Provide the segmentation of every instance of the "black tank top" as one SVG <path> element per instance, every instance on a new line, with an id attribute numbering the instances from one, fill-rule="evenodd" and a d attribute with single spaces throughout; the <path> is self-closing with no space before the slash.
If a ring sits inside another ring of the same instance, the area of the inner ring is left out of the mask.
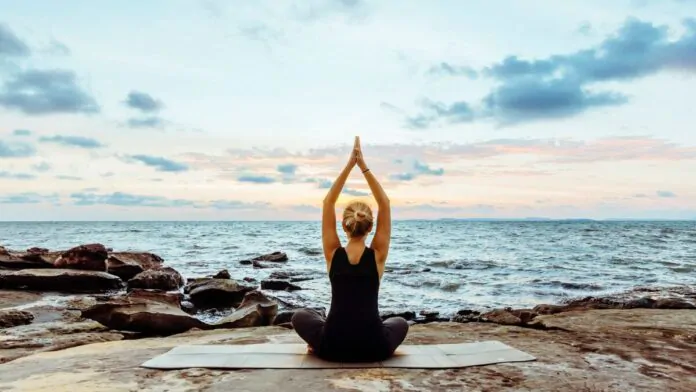
<path id="1" fill-rule="evenodd" d="M 354 265 L 350 264 L 346 250 L 341 246 L 334 253 L 329 274 L 332 290 L 331 304 L 324 331 L 324 343 L 321 350 L 326 357 L 342 360 L 369 360 L 380 356 L 386 342 L 382 328 L 382 321 L 379 315 L 378 304 L 378 298 L 380 283 L 374 250 L 367 246 L 358 263 Z"/>

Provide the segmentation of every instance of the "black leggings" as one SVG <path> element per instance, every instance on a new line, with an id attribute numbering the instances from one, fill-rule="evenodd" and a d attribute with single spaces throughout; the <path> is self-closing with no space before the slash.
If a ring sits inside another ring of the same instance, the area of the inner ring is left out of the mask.
<path id="1" fill-rule="evenodd" d="M 325 322 L 325 318 L 315 310 L 311 309 L 300 309 L 295 312 L 291 320 L 291 324 L 296 332 L 313 350 L 318 351 L 323 337 L 323 333 Z M 390 356 L 404 340 L 409 329 L 409 324 L 403 317 L 392 317 L 383 321 L 383 333 L 387 342 Z"/>

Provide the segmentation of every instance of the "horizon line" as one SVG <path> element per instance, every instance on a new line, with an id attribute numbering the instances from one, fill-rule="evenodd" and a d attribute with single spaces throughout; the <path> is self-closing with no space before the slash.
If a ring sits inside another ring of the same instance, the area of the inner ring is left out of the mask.
<path id="1" fill-rule="evenodd" d="M 692 218 L 633 218 L 629 217 L 621 218 L 559 218 L 529 217 L 527 218 L 420 218 L 392 219 L 392 222 L 427 221 L 435 222 L 442 221 L 458 221 L 483 222 L 487 221 L 512 222 L 542 222 L 565 221 L 606 222 L 629 221 L 675 222 L 696 222 L 696 217 Z M 5 223 L 88 223 L 111 222 L 220 222 L 313 222 L 320 223 L 322 219 L 227 219 L 223 220 L 203 219 L 174 219 L 170 220 L 154 219 L 128 220 L 115 220 L 111 219 L 91 220 L 75 220 L 65 219 L 63 220 L 0 220 L 0 224 Z"/>

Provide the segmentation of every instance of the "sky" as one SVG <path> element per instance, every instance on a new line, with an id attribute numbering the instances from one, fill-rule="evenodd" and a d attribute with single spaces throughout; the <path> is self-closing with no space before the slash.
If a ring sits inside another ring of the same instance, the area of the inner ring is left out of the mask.
<path id="1" fill-rule="evenodd" d="M 200 0 L 163 0 L 116 2 L 28 0 L 0 2 L 0 220 L 318 220 L 324 195 L 348 159 L 354 136 L 361 136 L 365 160 L 390 197 L 394 219 L 489 218 L 696 219 L 696 139 L 694 95 L 696 88 L 696 0 L 471 1 L 361 0 L 246 1 Z M 377 205 L 357 168 L 350 176 L 337 207 L 357 198 Z"/>

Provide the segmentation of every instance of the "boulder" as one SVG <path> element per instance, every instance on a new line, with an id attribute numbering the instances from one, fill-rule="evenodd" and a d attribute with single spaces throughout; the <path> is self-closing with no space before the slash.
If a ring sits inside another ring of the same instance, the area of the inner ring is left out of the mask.
<path id="1" fill-rule="evenodd" d="M 17 271 L 0 271 L 0 288 L 11 289 L 21 289 L 41 291 L 54 291 L 74 293 L 79 293 L 100 292 L 123 288 L 123 283 L 118 277 L 105 272 L 76 270 L 70 269 L 26 269 Z"/>
<path id="2" fill-rule="evenodd" d="M 45 254 L 50 252 L 49 249 L 45 248 L 37 247 L 33 247 L 26 250 L 27 253 L 39 254 Z"/>
<path id="3" fill-rule="evenodd" d="M 255 287 L 241 284 L 231 279 L 224 279 L 206 278 L 189 285 L 185 288 L 185 292 L 188 292 L 191 301 L 197 308 L 234 307 L 239 306 L 243 300 L 246 293 L 255 289 Z"/>
<path id="4" fill-rule="evenodd" d="M 184 296 L 179 292 L 167 292 L 159 290 L 155 290 L 141 289 L 136 288 L 127 293 L 126 296 L 128 298 L 139 299 L 144 299 L 159 302 L 165 303 L 180 308 Z"/>
<path id="5" fill-rule="evenodd" d="M 231 279 L 231 276 L 228 270 L 226 269 L 220 271 L 213 276 L 213 278 L 218 279 Z"/>
<path id="6" fill-rule="evenodd" d="M 301 290 L 301 287 L 289 282 L 280 280 L 268 279 L 261 281 L 261 288 L 265 290 L 286 291 L 290 291 Z"/>
<path id="7" fill-rule="evenodd" d="M 18 310 L 10 309 L 0 309 L 0 328 L 8 328 L 23 325 L 29 324 L 33 321 L 34 317 L 30 312 Z"/>
<path id="8" fill-rule="evenodd" d="M 463 309 L 458 311 L 456 315 L 454 315 L 451 321 L 456 322 L 462 323 L 475 322 L 481 321 L 480 318 L 481 314 L 477 311 L 468 309 Z"/>
<path id="9" fill-rule="evenodd" d="M 35 248 L 33 248 L 26 252 L 11 252 L 6 250 L 0 251 L 0 267 L 8 269 L 14 269 L 47 268 L 54 268 L 54 263 L 59 256 L 60 258 L 60 252 L 41 252 L 31 251 Z"/>
<path id="10" fill-rule="evenodd" d="M 96 321 L 111 329 L 138 332 L 157 335 L 171 335 L 187 331 L 193 328 L 210 329 L 209 325 L 189 315 L 179 308 L 166 303 L 151 300 L 130 298 L 132 299 L 115 300 L 105 303 L 97 304 L 81 312 L 82 317 Z"/>
<path id="11" fill-rule="evenodd" d="M 274 271 L 269 275 L 268 279 L 277 280 L 286 280 L 292 282 L 299 282 L 303 281 L 312 280 L 313 277 L 305 275 L 305 273 L 298 271 Z"/>
<path id="12" fill-rule="evenodd" d="M 170 267 L 158 267 L 158 268 L 145 271 L 128 280 L 128 289 L 131 290 L 136 288 L 147 289 L 154 289 L 166 291 L 177 290 L 183 285 L 183 278 L 177 271 Z"/>
<path id="13" fill-rule="evenodd" d="M 696 309 L 695 305 L 678 298 L 666 298 L 662 299 L 657 299 L 652 307 L 658 309 Z"/>
<path id="14" fill-rule="evenodd" d="M 272 253 L 259 256 L 252 259 L 252 261 L 259 261 L 280 262 L 284 262 L 288 261 L 288 257 L 287 257 L 286 253 L 277 251 Z"/>
<path id="15" fill-rule="evenodd" d="M 70 249 L 62 254 L 55 262 L 55 268 L 65 268 L 83 270 L 101 271 L 106 272 L 107 270 L 107 265 L 106 260 L 109 254 L 103 244 L 86 244 Z"/>
<path id="16" fill-rule="evenodd" d="M 117 252 L 109 254 L 107 261 L 107 272 L 120 277 L 122 280 L 127 281 L 144 271 L 158 268 L 162 266 L 163 259 L 157 255 L 147 252 Z"/>
<path id="17" fill-rule="evenodd" d="M 275 252 L 255 257 L 249 260 L 243 260 L 239 262 L 242 264 L 252 264 L 253 261 L 284 262 L 288 261 L 287 253 L 277 251 Z"/>
<path id="18" fill-rule="evenodd" d="M 497 309 L 481 315 L 480 320 L 484 322 L 488 322 L 503 325 L 527 326 L 538 314 L 532 310 L 524 309 L 516 309 L 506 308 L 504 309 Z"/>
<path id="19" fill-rule="evenodd" d="M 278 304 L 265 296 L 260 292 L 256 291 L 252 291 L 245 294 L 243 301 L 237 309 L 229 316 L 224 318 L 215 324 L 216 327 L 223 328 L 244 328 L 260 326 L 269 326 L 274 319 L 278 310 Z"/>

